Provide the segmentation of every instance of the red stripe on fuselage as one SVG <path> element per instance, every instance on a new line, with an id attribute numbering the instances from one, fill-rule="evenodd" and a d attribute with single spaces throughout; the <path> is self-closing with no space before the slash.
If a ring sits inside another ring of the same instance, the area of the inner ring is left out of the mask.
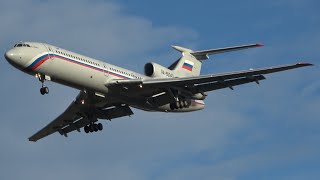
<path id="1" fill-rule="evenodd" d="M 102 72 L 106 71 L 105 70 L 100 68 L 85 64 L 86 63 L 79 62 L 65 57 L 54 55 L 51 55 L 47 56 L 42 59 L 34 65 L 31 69 L 31 70 L 35 70 L 37 68 L 46 61 L 51 58 L 58 58 L 62 60 L 64 60 L 68 62 L 74 63 L 82 66 L 87 67 L 91 69 L 96 70 Z M 124 79 L 129 79 L 131 78 L 125 77 L 125 76 L 114 73 L 114 72 L 107 71 L 105 72 L 116 77 Z"/>
<path id="2" fill-rule="evenodd" d="M 34 70 L 38 67 L 43 63 L 49 59 L 51 58 L 48 56 L 45 57 L 35 64 L 32 68 L 32 70 Z"/>

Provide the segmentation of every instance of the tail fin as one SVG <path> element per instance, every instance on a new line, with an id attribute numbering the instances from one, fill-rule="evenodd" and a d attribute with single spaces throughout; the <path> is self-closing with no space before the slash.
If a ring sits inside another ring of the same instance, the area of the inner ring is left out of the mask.
<path id="1" fill-rule="evenodd" d="M 200 75 L 202 62 L 194 57 L 194 56 L 190 53 L 195 52 L 189 49 L 177 46 L 171 46 L 175 49 L 181 52 L 182 54 L 181 58 L 179 59 L 168 68 L 171 70 L 172 70 L 176 77 L 183 77 L 194 76 L 198 76 Z"/>
<path id="2" fill-rule="evenodd" d="M 262 44 L 248 44 L 250 45 L 245 45 L 229 47 L 214 49 L 205 50 L 199 51 L 193 51 L 193 50 L 177 46 L 172 46 L 173 48 L 182 53 L 182 57 L 179 59 L 168 68 L 173 71 L 175 75 L 175 76 L 180 77 L 195 76 L 199 76 L 201 71 L 202 60 L 204 60 L 209 59 L 209 55 L 212 54 L 224 53 L 227 52 L 241 50 L 245 49 L 259 47 L 264 45 Z"/>

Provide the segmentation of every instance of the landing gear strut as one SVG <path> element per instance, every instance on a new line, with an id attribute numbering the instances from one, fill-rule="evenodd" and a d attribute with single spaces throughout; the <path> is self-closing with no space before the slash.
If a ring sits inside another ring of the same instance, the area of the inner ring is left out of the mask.
<path id="1" fill-rule="evenodd" d="M 44 85 L 45 80 L 46 80 L 44 75 L 38 74 L 37 75 L 38 77 L 40 82 L 42 83 L 42 87 L 40 88 L 40 92 L 42 95 L 50 93 L 49 92 L 49 88 L 45 86 Z"/>
<path id="2" fill-rule="evenodd" d="M 84 129 L 85 133 L 93 132 L 102 131 L 103 129 L 103 125 L 100 123 L 97 124 L 93 123 L 92 124 L 85 126 Z"/>

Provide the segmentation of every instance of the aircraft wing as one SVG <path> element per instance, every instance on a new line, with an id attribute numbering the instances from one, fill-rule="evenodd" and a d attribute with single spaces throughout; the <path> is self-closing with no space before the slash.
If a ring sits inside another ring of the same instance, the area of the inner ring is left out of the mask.
<path id="1" fill-rule="evenodd" d="M 93 95 L 87 96 L 84 92 L 80 92 L 76 100 L 72 102 L 66 110 L 54 120 L 42 129 L 30 137 L 28 141 L 36 141 L 53 133 L 58 132 L 62 135 L 67 136 L 68 133 L 77 130 L 79 133 L 81 128 L 93 122 L 97 121 L 97 119 L 106 119 L 110 120 L 116 118 L 133 115 L 133 113 L 128 105 L 119 103 L 115 103 L 109 104 L 103 103 L 103 99 L 96 97 Z"/>
<path id="2" fill-rule="evenodd" d="M 206 75 L 202 76 L 186 77 L 182 78 L 162 79 L 148 79 L 142 82 L 142 85 L 146 85 L 167 86 L 173 86 L 182 85 L 186 86 L 190 85 L 208 83 L 216 81 L 220 81 L 221 82 L 225 80 L 227 80 L 246 77 L 250 78 L 256 75 L 268 74 L 291 69 L 298 68 L 306 66 L 310 66 L 313 64 L 305 63 L 296 63 L 298 64 L 294 64 L 279 66 L 272 67 L 257 69 L 253 69 L 242 71 L 226 73 L 216 74 Z"/>
<path id="3" fill-rule="evenodd" d="M 153 88 L 184 88 L 194 93 L 210 91 L 223 88 L 232 88 L 232 86 L 239 85 L 251 82 L 258 82 L 266 78 L 262 74 L 268 74 L 307 66 L 312 66 L 312 64 L 306 63 L 298 63 L 296 64 L 292 64 L 272 67 L 256 69 L 253 69 L 241 71 L 225 73 L 200 76 L 189 77 L 177 78 L 154 79 L 136 80 L 117 80 L 114 84 L 125 86 L 126 88 L 134 86 L 138 86 L 143 89 Z"/>

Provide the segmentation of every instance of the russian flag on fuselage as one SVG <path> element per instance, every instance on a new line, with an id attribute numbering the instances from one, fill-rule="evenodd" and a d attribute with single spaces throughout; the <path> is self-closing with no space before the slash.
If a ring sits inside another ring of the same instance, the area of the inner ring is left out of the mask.
<path id="1" fill-rule="evenodd" d="M 192 71 L 194 63 L 190 61 L 186 60 L 185 59 L 183 66 L 181 67 L 189 71 Z"/>

